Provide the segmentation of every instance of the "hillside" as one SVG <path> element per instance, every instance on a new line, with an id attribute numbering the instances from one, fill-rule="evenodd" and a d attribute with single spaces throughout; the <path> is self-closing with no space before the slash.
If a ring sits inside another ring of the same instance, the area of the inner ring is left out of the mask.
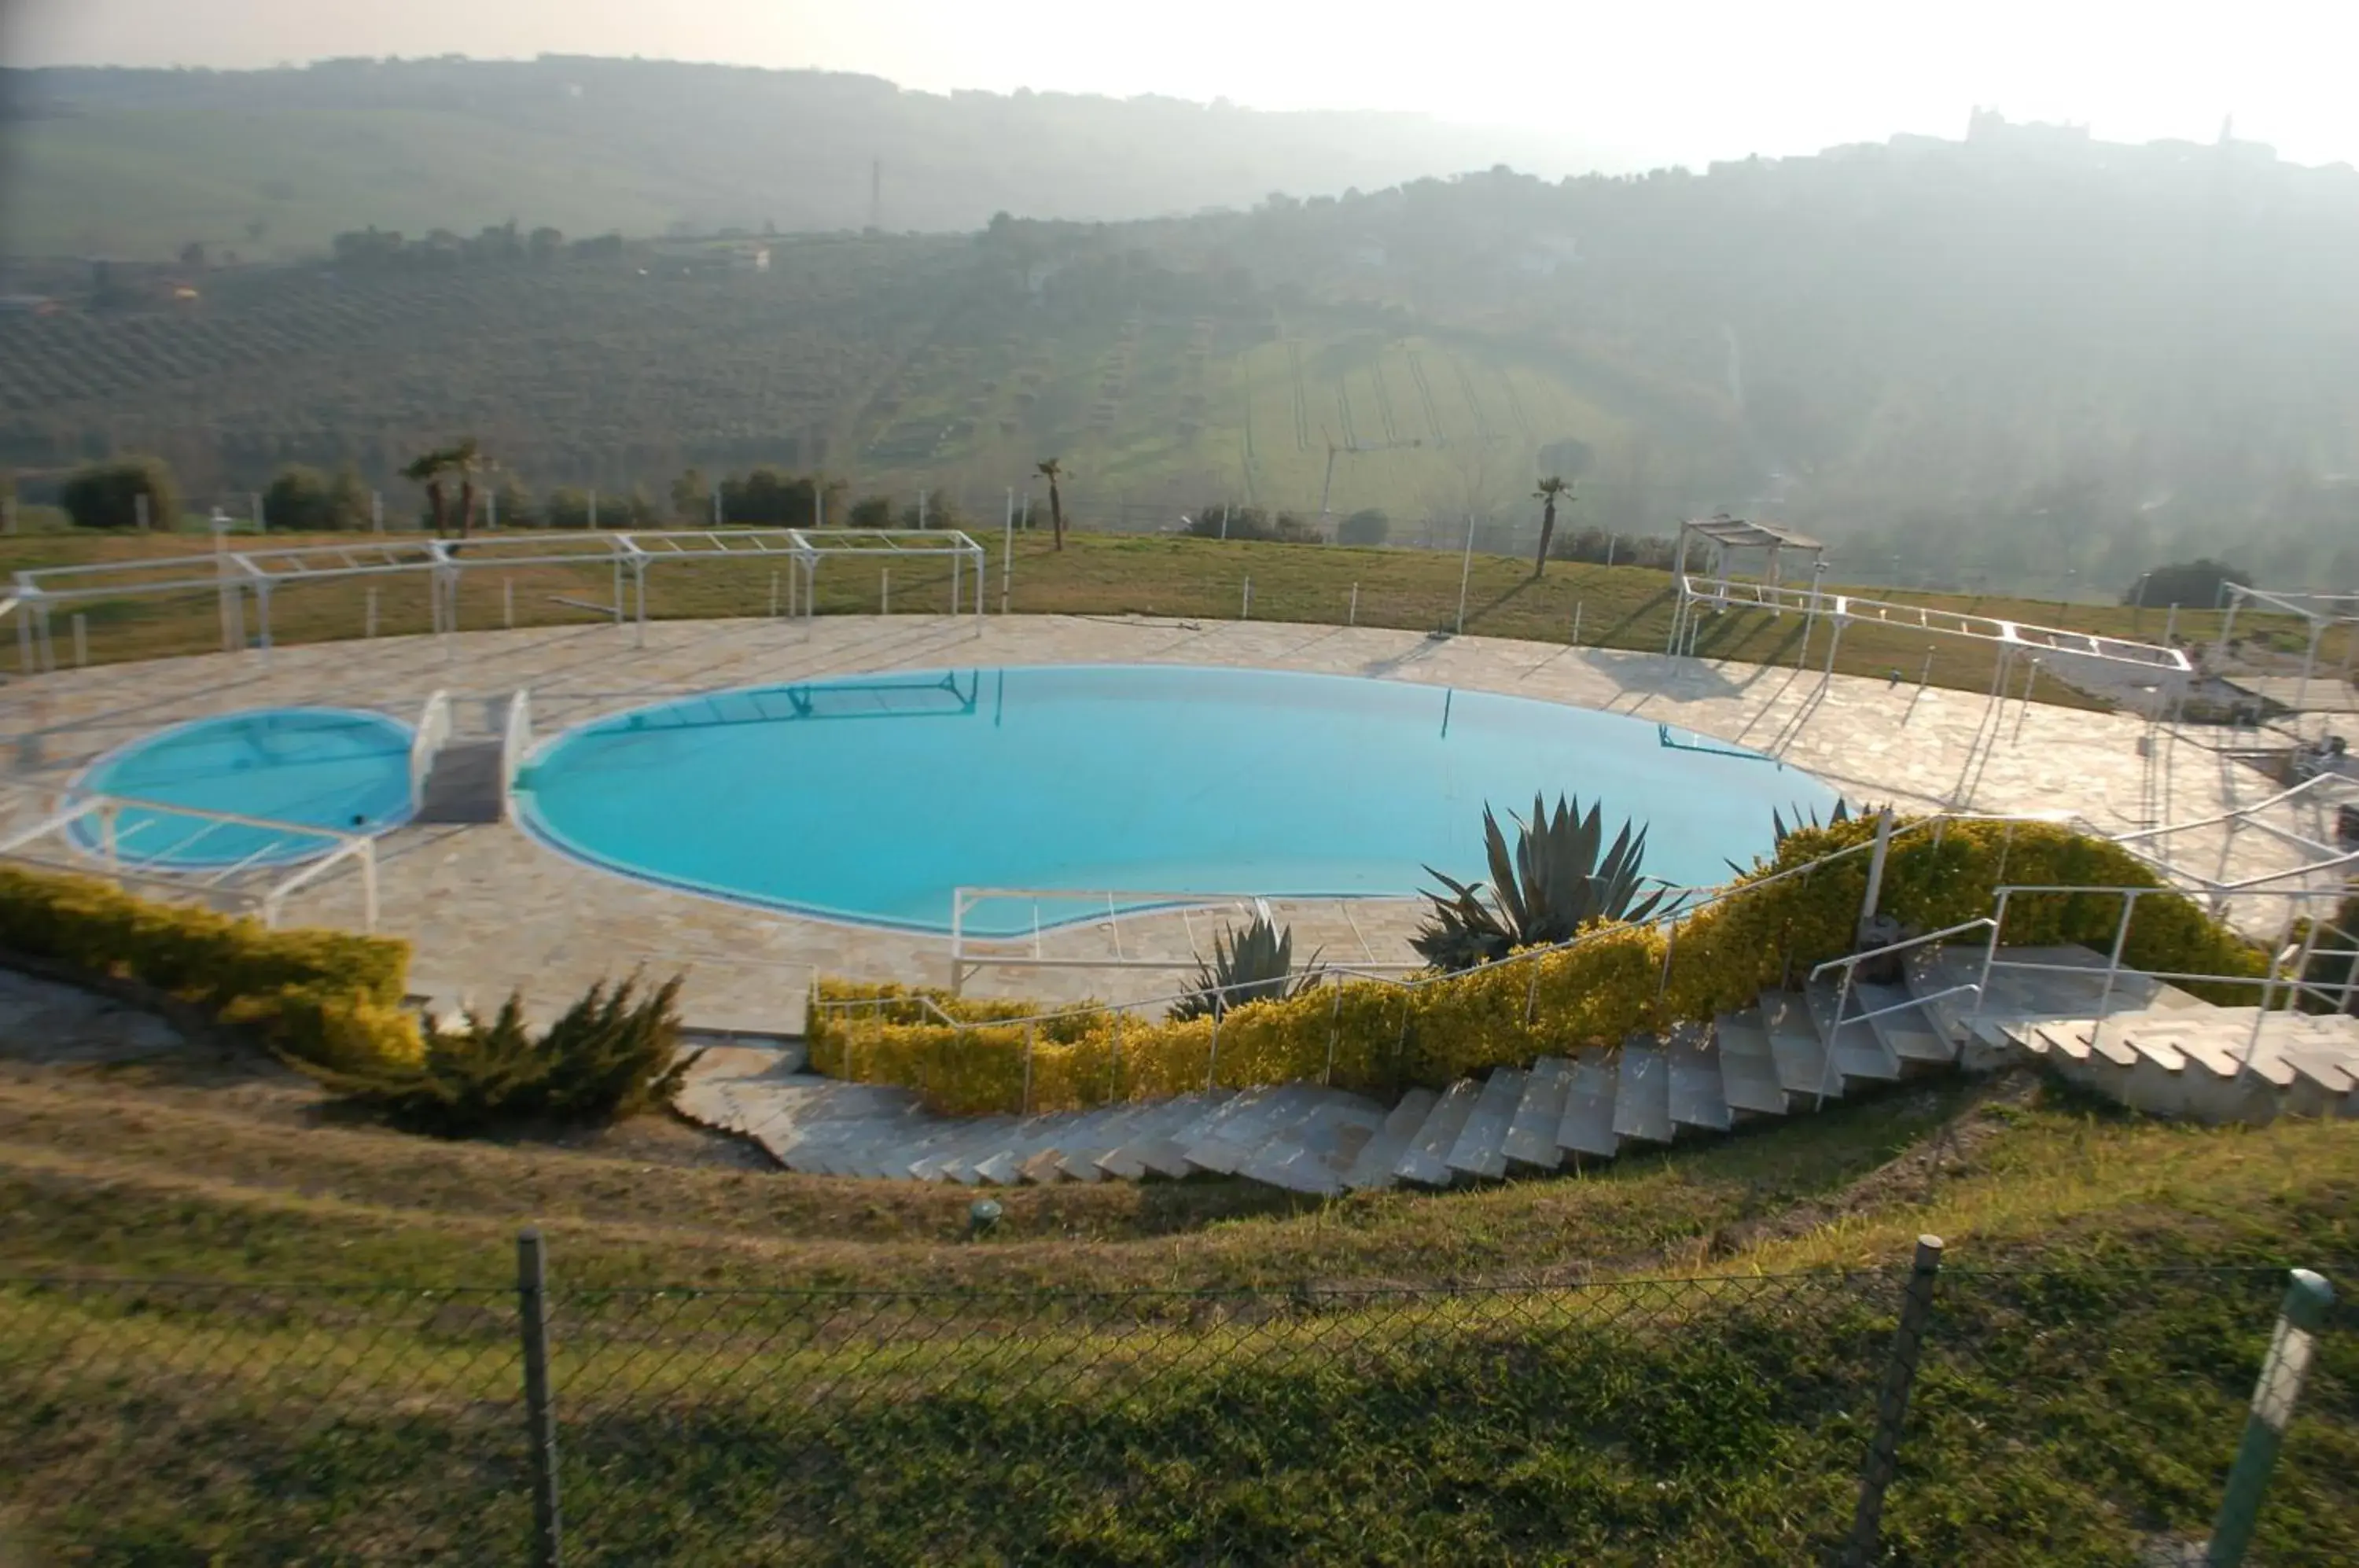
<path id="1" fill-rule="evenodd" d="M 512 220 L 579 233 L 709 233 L 716 229 L 947 231 L 978 229 L 995 212 L 1105 222 L 1249 204 L 1273 191 L 1339 191 L 1505 161 L 1558 170 L 1595 167 L 1594 160 L 1545 136 L 1453 127 L 1417 114 L 1269 113 L 1151 98 L 1123 100 L 1060 93 L 921 93 L 866 76 L 657 61 L 546 57 L 532 61 L 338 60 L 299 69 L 234 72 L 56 69 L 0 72 L 6 131 L 0 176 L 0 254 L 170 258 L 190 241 L 254 259 L 319 254 L 336 233 L 364 227 L 466 232 Z"/>
<path id="2" fill-rule="evenodd" d="M 0 316 L 0 455 L 38 500 L 62 470 L 114 451 L 161 452 L 201 503 L 261 487 L 280 463 L 348 463 L 410 506 L 394 474 L 411 452 L 471 430 L 523 487 L 640 488 L 661 505 L 679 474 L 777 463 L 987 517 L 1043 456 L 1063 460 L 1067 500 L 1085 526 L 1149 528 L 1226 502 L 1339 518 L 1379 507 L 1398 541 L 1450 546 L 1473 515 L 1481 549 L 1522 548 L 1540 473 L 1576 480 L 1571 526 L 1654 536 L 1712 509 L 1775 517 L 1831 539 L 1842 577 L 1963 590 L 2111 598 L 2159 562 L 2214 554 L 2273 583 L 2353 587 L 2359 567 L 2359 173 L 2293 167 L 2248 144 L 2120 146 L 1984 117 L 1962 142 L 1914 137 L 1805 158 L 1555 182 L 1507 171 L 1260 199 L 1253 210 L 1110 223 L 1055 221 L 1062 195 L 958 234 L 758 234 L 585 240 L 557 206 L 510 203 L 469 231 L 461 158 L 386 180 L 336 137 L 270 134 L 368 198 L 325 261 L 228 266 L 218 245 L 185 265 L 18 264 L 53 307 Z M 229 135 L 238 114 L 204 103 L 230 79 L 127 76 L 106 91 Z M 599 174 L 547 187 L 590 205 L 671 136 L 628 118 L 595 134 L 624 138 Z M 1014 161 L 1044 104 L 996 101 L 1016 127 L 960 145 Z M 913 114 L 981 109 L 826 79 L 831 93 Z M 23 146 L 112 124 L 112 111 L 18 123 Z M 447 131 L 491 110 L 453 88 L 420 115 Z M 786 156 L 772 173 L 722 169 L 717 189 L 817 179 Z M 375 74 L 353 68 L 353 105 L 288 113 L 378 114 Z M 541 81 L 536 67 L 446 67 L 460 81 Z M 215 171 L 267 166 L 252 147 L 216 148 Z M 684 151 L 647 191 L 704 180 Z M 1200 175 L 1226 155 L 1192 131 L 1183 141 Z M 786 80 L 743 72 L 746 93 L 792 96 Z M 336 80 L 326 67 L 288 77 L 317 97 Z M 1087 114 L 1178 114 L 1171 105 L 1098 105 Z M 825 221 L 780 208 L 781 228 Z"/>
<path id="3" fill-rule="evenodd" d="M 469 1547 L 507 1560 L 524 1522 L 512 1315 L 505 1290 L 519 1224 L 543 1228 L 559 1305 L 559 1413 L 568 1558 L 588 1562 L 915 1561 L 955 1537 L 977 1559 L 1600 1562 L 1815 1561 L 1847 1523 L 1898 1284 L 1886 1268 L 1927 1230 L 1949 1243 L 1936 1320 L 1884 1523 L 1892 1561 L 2114 1564 L 2209 1520 L 2289 1262 L 2347 1276 L 2359 1150 L 2349 1121 L 2209 1130 L 2123 1117 L 2020 1074 L 1836 1105 L 1805 1124 L 1561 1178 L 1315 1204 L 1237 1181 L 1003 1189 L 996 1233 L 965 1241 L 967 1192 L 779 1174 L 729 1145 L 653 1116 L 597 1135 L 467 1143 L 404 1137 L 350 1120 L 281 1071 L 203 1051 L 111 1066 L 59 1062 L 15 1040 L 0 1070 L 0 1423 L 16 1458 L 0 1522 L 71 1560 L 428 1563 Z M 2347 1313 L 2324 1339 L 2264 1515 L 2258 1560 L 2289 1565 L 2346 1561 L 2354 1542 L 2353 1346 Z M 220 1284 L 67 1285 L 60 1276 Z"/>

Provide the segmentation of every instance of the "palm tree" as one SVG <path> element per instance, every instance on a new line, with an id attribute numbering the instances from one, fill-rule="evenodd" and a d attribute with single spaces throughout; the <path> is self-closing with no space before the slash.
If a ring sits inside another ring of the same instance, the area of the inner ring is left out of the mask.
<path id="1" fill-rule="evenodd" d="M 1573 498 L 1571 483 L 1559 476 L 1551 475 L 1539 481 L 1534 498 L 1541 499 L 1544 504 L 1541 529 L 1534 572 L 1536 580 L 1542 574 L 1552 540 L 1560 498 L 1569 506 Z"/>
<path id="2" fill-rule="evenodd" d="M 404 477 L 423 486 L 428 496 L 432 528 L 437 538 L 443 537 L 446 530 L 446 510 L 442 485 L 451 462 L 451 452 L 447 449 L 432 449 L 417 456 L 400 471 Z"/>
<path id="3" fill-rule="evenodd" d="M 1062 472 L 1060 460 L 1052 458 L 1037 463 L 1038 472 L 1048 479 L 1055 550 L 1060 552 L 1062 545 L 1062 527 L 1060 483 Z"/>
<path id="4" fill-rule="evenodd" d="M 475 475 L 494 465 L 482 453 L 475 437 L 467 436 L 443 453 L 446 467 L 460 474 L 459 532 L 461 538 L 468 538 L 471 532 L 475 496 Z"/>

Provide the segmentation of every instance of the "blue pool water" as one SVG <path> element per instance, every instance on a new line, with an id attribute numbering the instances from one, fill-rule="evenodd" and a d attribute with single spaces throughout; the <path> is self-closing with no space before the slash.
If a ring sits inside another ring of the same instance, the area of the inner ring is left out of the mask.
<path id="1" fill-rule="evenodd" d="M 74 795 L 103 793 L 159 803 L 207 809 L 276 822 L 357 831 L 378 831 L 407 819 L 412 808 L 408 767 L 411 729 L 392 718 L 364 711 L 309 707 L 253 710 L 195 721 L 141 738 L 103 757 L 75 781 Z M 117 821 L 117 850 L 125 860 L 168 867 L 195 868 L 296 861 L 327 852 L 336 841 L 313 834 L 228 823 L 158 810 L 126 807 Z M 84 849 L 103 848 L 98 821 L 85 817 L 72 830 Z"/>
<path id="2" fill-rule="evenodd" d="M 1481 812 L 1527 813 L 1536 789 L 1603 800 L 1609 822 L 1628 814 L 1651 826 L 1647 872 L 1685 885 L 1710 885 L 1772 844 L 1771 808 L 1830 810 L 1836 796 L 1815 779 L 1764 757 L 1619 715 L 1488 693 L 1360 678 L 1209 668 L 1069 666 L 907 674 L 726 691 L 615 715 L 564 734 L 541 750 L 525 774 L 525 821 L 556 845 L 616 871 L 797 911 L 925 931 L 947 931 L 956 887 L 1350 895 L 1417 893 L 1429 864 L 1462 879 L 1484 875 Z M 980 934 L 1029 930 L 1033 905 L 1010 899 L 975 908 L 966 924 Z M 1041 908 L 1044 920 L 1104 913 L 1102 904 Z"/>

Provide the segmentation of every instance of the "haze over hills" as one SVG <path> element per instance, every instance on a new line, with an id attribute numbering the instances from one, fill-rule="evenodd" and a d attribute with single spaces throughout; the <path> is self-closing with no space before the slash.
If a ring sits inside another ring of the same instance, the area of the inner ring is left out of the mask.
<path id="1" fill-rule="evenodd" d="M 756 230 L 974 230 L 1002 209 L 1030 217 L 1114 221 L 1251 203 L 1273 191 L 1332 193 L 1504 162 L 1559 174 L 1596 168 L 1597 158 L 1531 132 L 1481 130 L 1401 113 L 1265 113 L 1151 97 L 1126 100 L 1058 93 L 915 93 L 875 77 L 643 60 L 545 58 L 529 61 L 341 60 L 287 70 L 228 72 L 59 68 L 0 73 L 6 161 L 0 169 L 0 253 L 168 257 L 191 240 L 253 257 L 321 253 L 334 233 L 372 224 L 419 234 L 440 227 L 468 233 L 516 217 L 577 233 Z"/>
<path id="2" fill-rule="evenodd" d="M 71 71 L 11 78 L 10 147 L 50 172 L 50 212 L 77 190 L 92 212 L 261 212 L 262 234 L 150 225 L 207 246 L 188 267 L 16 267 L 61 309 L 0 318 L 0 457 L 35 480 L 109 451 L 161 451 L 201 495 L 259 486 L 279 463 L 353 463 L 386 489 L 409 453 L 462 430 L 479 434 L 523 486 L 642 487 L 659 510 L 679 473 L 773 462 L 985 511 L 1042 456 L 1062 457 L 1085 515 L 1145 523 L 1224 500 L 1331 516 L 1383 507 L 1401 538 L 1450 535 L 1472 513 L 1486 545 L 1514 549 L 1539 473 L 1577 480 L 1572 527 L 1655 534 L 1701 510 L 1758 511 L 1825 534 L 1847 576 L 2059 592 L 2114 593 L 2158 561 L 2221 553 L 2268 579 L 2359 588 L 2359 174 L 2293 166 L 2241 141 L 2110 146 L 2078 131 L 1978 117 L 1962 141 L 1911 136 L 1799 158 L 1559 181 L 1446 158 L 1457 131 L 1392 116 L 1261 115 L 1152 101 L 908 95 L 863 78 L 550 60 L 526 65 L 332 66 L 248 76 Z M 234 248 L 323 250 L 347 234 L 334 260 L 223 267 Z M 877 158 L 887 231 L 862 234 Z M 1383 158 L 1450 176 L 1394 180 Z M 224 108 L 263 82 L 272 108 Z"/>

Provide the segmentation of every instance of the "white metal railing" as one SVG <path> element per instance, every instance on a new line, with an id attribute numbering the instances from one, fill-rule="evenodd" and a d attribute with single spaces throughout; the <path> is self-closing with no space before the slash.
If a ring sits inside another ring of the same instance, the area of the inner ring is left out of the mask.
<path id="1" fill-rule="evenodd" d="M 1123 920 L 1177 913 L 1185 924 L 1190 911 L 1223 908 L 1267 915 L 1270 905 L 1333 902 L 1341 909 L 1364 956 L 1328 966 L 1340 972 L 1373 975 L 1413 972 L 1424 964 L 1379 959 L 1352 916 L 1353 907 L 1426 902 L 1421 895 L 1281 894 L 1125 888 L 1045 888 L 962 886 L 954 890 L 950 939 L 950 990 L 956 996 L 974 975 L 988 967 L 1085 970 L 1170 970 L 1202 962 L 1189 927 L 1191 952 L 1184 957 L 1134 955 L 1123 952 L 1120 923 Z M 1114 957 L 1055 957 L 1045 953 L 1042 941 L 1049 932 L 1102 921 L 1109 927 L 1114 946 Z M 997 901 L 1028 902 L 1032 917 L 1027 930 L 1003 934 L 979 934 L 969 929 L 969 918 L 978 906 Z M 1074 913 L 1041 920 L 1042 903 L 1079 906 Z M 994 951 L 1006 944 L 1022 944 L 1024 952 Z"/>
<path id="2" fill-rule="evenodd" d="M 513 820 L 512 798 L 520 768 L 531 747 L 533 733 L 529 689 L 520 687 L 511 696 L 505 717 L 499 773 L 502 820 Z"/>
<path id="3" fill-rule="evenodd" d="M 647 618 L 647 572 L 660 561 L 756 558 L 786 561 L 793 567 L 805 621 L 815 614 L 815 572 L 821 561 L 834 557 L 951 558 L 951 615 L 964 611 L 967 572 L 973 570 L 972 615 L 981 635 L 986 571 L 986 551 L 962 529 L 827 529 L 822 527 L 520 534 L 274 547 L 263 544 L 201 554 L 19 570 L 14 573 L 15 599 L 29 614 L 20 628 L 27 672 L 55 667 L 48 647 L 50 607 L 92 600 L 214 589 L 222 594 L 225 652 L 243 647 L 243 597 L 251 591 L 259 614 L 259 648 L 271 648 L 271 593 L 288 583 L 417 574 L 429 579 L 434 633 L 456 630 L 458 583 L 469 570 L 542 566 L 611 567 L 614 576 L 614 618 L 623 619 L 626 575 L 636 593 L 636 618 L 642 641 Z"/>
<path id="4" fill-rule="evenodd" d="M 2330 1003 L 2334 1011 L 2349 1011 L 2359 975 L 2349 971 L 2338 985 L 2319 985 L 2309 980 L 2310 966 L 2319 956 L 2342 956 L 2344 949 L 2317 947 L 2321 933 L 2330 933 L 2352 944 L 2353 953 L 2359 953 L 2359 940 L 2326 920 L 2307 920 L 2302 940 L 2276 946 L 2263 975 L 2256 976 L 2136 968 L 2135 975 L 2164 983 L 2259 987 L 2259 1001 L 2238 1071 L 2247 1068 L 2257 1054 L 2272 1011 L 2292 1012 L 2304 994 Z M 2017 896 L 2079 896 L 2119 898 L 2121 905 L 2093 1022 L 2100 1028 L 2109 1019 L 2137 902 L 2142 898 L 2180 891 L 2170 887 L 2102 887 L 2052 885 L 2007 885 L 1998 888 L 1981 975 L 1981 996 L 1973 1017 L 1979 1018 L 1987 1003 L 1990 979 L 1994 970 L 2090 975 L 2088 966 L 1998 958 L 2006 913 Z M 2310 889 L 2288 889 L 2265 895 L 2297 900 L 2312 900 L 2321 896 Z"/>
<path id="5" fill-rule="evenodd" d="M 446 691 L 436 689 L 426 699 L 415 726 L 408 757 L 410 793 L 413 808 L 421 801 L 425 784 L 440 752 L 452 735 L 451 702 Z"/>
<path id="6" fill-rule="evenodd" d="M 35 824 L 0 839 L 0 855 L 33 859 L 26 851 L 46 837 L 60 837 L 72 855 L 98 859 L 107 877 L 124 887 L 136 883 L 178 893 L 199 892 L 209 902 L 226 902 L 253 910 L 266 926 L 277 926 L 288 898 L 346 862 L 357 865 L 362 881 L 364 931 L 375 931 L 380 916 L 375 834 L 121 795 L 81 795 Z M 275 835 L 252 853 L 224 865 L 175 865 L 171 857 L 224 826 L 256 830 Z M 197 833 L 150 856 L 126 853 L 125 844 L 159 816 L 195 820 L 207 824 Z M 245 874 L 281 867 L 291 859 L 302 864 L 254 887 L 232 883 Z M 73 829 L 95 818 L 95 849 L 75 838 Z M 127 811 L 144 814 L 126 828 L 121 820 Z M 306 851 L 308 844 L 325 844 L 320 851 Z"/>
<path id="7" fill-rule="evenodd" d="M 1836 1070 L 1836 1041 L 1843 1028 L 1854 1023 L 1866 1023 L 1873 1029 L 1873 1019 L 1969 993 L 1980 999 L 1982 989 L 1981 982 L 1955 985 L 1924 996 L 1910 994 L 1905 1000 L 1855 1014 L 1847 1012 L 1861 963 L 1887 960 L 1906 952 L 1987 928 L 1995 932 L 1997 922 L 1994 917 L 1981 917 L 1945 929 L 1832 959 L 1815 966 L 1808 978 L 1814 981 L 1831 970 L 1841 969 L 1843 975 L 1828 1035 L 1821 1077 L 1813 1108 L 1822 1107 L 1826 1097 L 1834 1091 Z"/>
<path id="8" fill-rule="evenodd" d="M 1728 577 L 1713 578 L 1680 573 L 1677 580 L 1680 602 L 1674 622 L 1687 622 L 1696 609 L 1758 608 L 1797 612 L 1830 618 L 1838 629 L 1848 624 L 1875 624 L 1969 639 L 2040 654 L 2059 653 L 2130 665 L 2171 674 L 2190 675 L 2193 666 L 2183 649 L 1923 605 L 1866 598 L 1812 586 L 1791 586 Z M 1671 649 L 1679 651 L 1680 627 L 1675 624 Z"/>
<path id="9" fill-rule="evenodd" d="M 1108 890 L 969 887 L 955 890 L 951 950 L 953 995 L 963 982 L 961 959 L 969 972 L 984 966 L 1100 969 L 1167 969 L 1199 961 L 1080 960 L 976 955 L 967 946 L 973 941 L 1024 942 L 1028 935 L 977 940 L 963 931 L 964 916 L 975 902 L 993 897 L 1095 901 L 1109 898 Z M 1802 865 L 1764 877 L 1733 880 L 1714 887 L 1683 890 L 1636 925 L 1668 926 L 1674 947 L 1678 921 L 1732 898 L 1788 880 L 1806 878 L 1835 864 L 1875 850 L 1872 837 Z M 1938 839 L 1950 825 L 1980 822 L 2006 824 L 2071 825 L 2076 822 L 2068 812 L 2002 813 L 1938 812 L 1896 825 L 1890 841 L 1930 831 Z M 1186 892 L 1171 893 L 1115 888 L 1112 898 L 1166 901 L 1169 905 L 1189 907 L 1267 900 L 1301 901 L 1297 897 L 1268 894 Z M 1592 928 L 1560 942 L 1523 949 L 1486 967 L 1534 964 L 1547 958 L 1605 937 L 1620 927 L 1607 924 Z M 1347 967 L 1374 980 L 1407 974 L 1390 983 L 1414 987 L 1447 981 L 1449 975 L 1417 975 L 1426 965 L 1366 963 Z M 1335 898 L 1347 911 L 1353 903 L 1426 901 L 1422 894 Z M 1666 950 L 1663 982 L 1667 986 L 1671 951 Z M 1072 917 L 1073 921 L 1103 919 L 1094 912 Z M 2004 876 L 2006 855 L 2003 849 L 1999 873 Z"/>

